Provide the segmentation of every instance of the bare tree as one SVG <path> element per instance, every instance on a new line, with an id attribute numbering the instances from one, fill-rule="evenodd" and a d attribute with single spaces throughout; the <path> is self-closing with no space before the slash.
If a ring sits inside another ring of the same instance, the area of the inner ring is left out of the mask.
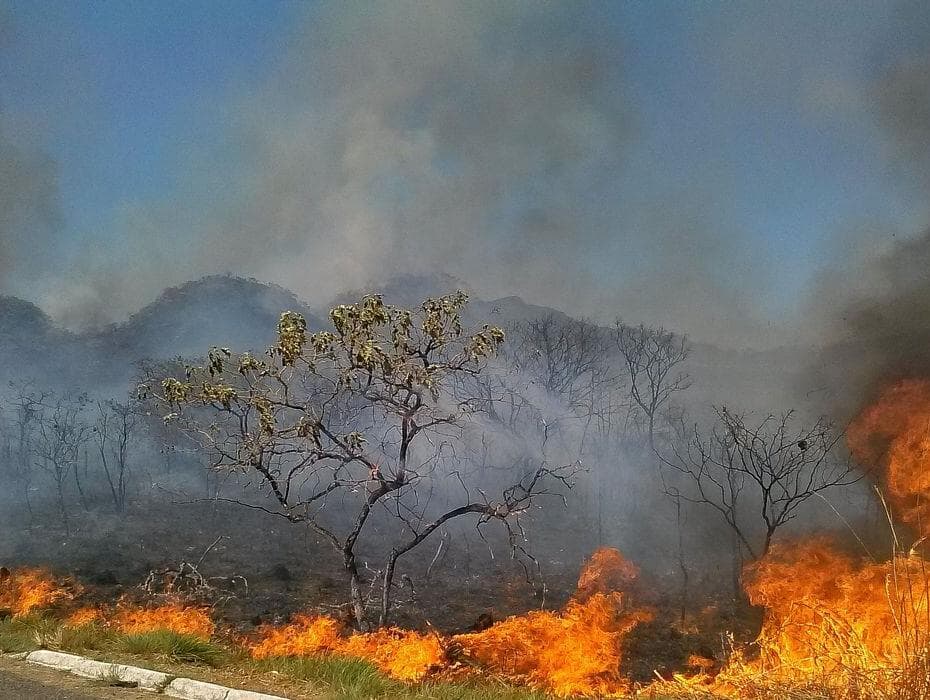
<path id="1" fill-rule="evenodd" d="M 642 324 L 636 327 L 626 325 L 619 319 L 615 322 L 613 337 L 615 344 L 623 359 L 630 381 L 630 395 L 645 417 L 645 426 L 650 448 L 655 451 L 655 423 L 674 394 L 690 388 L 690 377 L 676 369 L 690 354 L 690 345 L 686 337 L 677 335 L 660 327 L 649 327 Z"/>
<path id="2" fill-rule="evenodd" d="M 30 382 L 20 383 L 9 382 L 13 394 L 9 406 L 11 417 L 11 456 L 10 465 L 13 471 L 13 477 L 21 489 L 24 502 L 30 515 L 33 513 L 31 495 L 34 467 L 34 447 L 35 437 L 44 404 L 50 396 L 49 392 L 36 390 Z"/>
<path id="3" fill-rule="evenodd" d="M 776 532 L 798 515 L 799 508 L 812 497 L 831 488 L 851 485 L 862 477 L 849 460 L 837 455 L 837 445 L 843 434 L 822 418 L 808 426 L 794 426 L 794 414 L 790 411 L 778 417 L 769 416 L 757 423 L 751 423 L 744 417 L 720 407 L 717 411 L 718 420 L 708 435 L 703 436 L 696 425 L 684 449 L 673 449 L 671 458 L 662 457 L 662 461 L 681 477 L 680 483 L 666 486 L 672 498 L 705 505 L 717 511 L 734 533 L 751 558 L 755 559 L 767 553 Z"/>
<path id="4" fill-rule="evenodd" d="M 570 405 L 587 402 L 591 384 L 591 375 L 602 375 L 606 369 L 606 345 L 603 330 L 592 323 L 561 316 L 551 312 L 543 316 L 524 322 L 515 324 L 510 332 L 511 341 L 508 353 L 515 368 L 524 373 L 553 396 L 562 398 Z"/>
<path id="5" fill-rule="evenodd" d="M 76 470 L 81 451 L 90 436 L 91 426 L 84 421 L 83 411 L 88 402 L 86 395 L 69 395 L 57 396 L 49 394 L 37 409 L 39 413 L 34 439 L 33 450 L 37 466 L 51 477 L 55 485 L 57 502 L 63 526 L 68 527 L 68 518 L 64 488 L 66 479 Z"/>
<path id="6" fill-rule="evenodd" d="M 97 401 L 97 416 L 94 428 L 94 437 L 101 463 L 111 494 L 115 509 L 120 513 L 125 511 L 127 486 L 129 475 L 129 446 L 135 434 L 138 415 L 129 403 L 124 404 L 115 400 Z"/>
<path id="7" fill-rule="evenodd" d="M 503 524 L 515 553 L 525 553 L 519 518 L 539 496 L 555 493 L 554 487 L 569 486 L 575 468 L 539 466 L 515 476 L 512 484 L 493 499 L 478 485 L 468 483 L 459 468 L 460 452 L 468 448 L 465 432 L 474 419 L 472 403 L 455 395 L 451 388 L 462 379 L 479 374 L 505 338 L 501 329 L 487 325 L 466 333 L 459 316 L 468 299 L 462 292 L 426 301 L 415 311 L 385 305 L 379 296 L 367 296 L 357 304 L 336 306 L 329 315 L 334 329 L 308 334 L 304 318 L 290 311 L 281 316 L 277 343 L 264 358 L 213 348 L 206 367 L 188 369 L 186 376 L 165 378 L 157 397 L 172 411 L 167 418 L 200 438 L 214 455 L 213 468 L 257 476 L 268 498 L 260 503 L 231 500 L 309 526 L 340 552 L 349 584 L 349 599 L 355 624 L 363 628 L 372 594 L 380 588 L 378 624 L 387 624 L 392 606 L 393 581 L 398 560 L 452 519 L 472 514 L 478 526 L 493 521 Z M 367 526 L 374 515 L 390 519 L 391 542 L 381 543 Z M 382 552 L 380 568 L 373 570 L 358 560 L 360 541 Z M 447 506 L 455 492 L 462 493 L 458 505 Z"/>

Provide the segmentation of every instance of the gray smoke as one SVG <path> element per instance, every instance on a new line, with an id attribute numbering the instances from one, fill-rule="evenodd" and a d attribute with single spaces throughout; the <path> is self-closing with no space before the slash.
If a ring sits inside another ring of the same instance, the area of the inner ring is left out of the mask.
<path id="1" fill-rule="evenodd" d="M 577 3 L 412 2 L 326 3 L 312 7 L 294 28 L 284 55 L 261 85 L 203 105 L 204 119 L 219 131 L 186 147 L 171 197 L 123 202 L 114 213 L 109 245 L 79 251 L 69 274 L 50 279 L 38 303 L 58 320 L 75 328 L 119 319 L 155 298 L 164 287 L 209 274 L 230 272 L 275 281 L 320 304 L 348 288 L 372 286 L 397 273 L 449 272 L 487 298 L 513 294 L 607 321 L 620 314 L 719 338 L 759 341 L 766 329 L 755 297 L 740 290 L 732 272 L 753 276 L 756 291 L 767 283 L 742 230 L 727 220 L 726 173 L 696 165 L 702 176 L 671 185 L 640 174 L 627 163 L 637 144 L 636 99 L 626 77 L 624 52 L 609 5 Z M 650 154 L 636 154 L 649 170 Z"/>
<path id="2" fill-rule="evenodd" d="M 539 263 L 547 259 L 571 260 L 593 230 L 577 211 L 580 196 L 598 191 L 617 169 L 630 126 L 623 98 L 612 90 L 622 57 L 597 10 L 532 3 L 403 3 L 374 4 L 332 3 L 308 12 L 271 79 L 255 94 L 231 96 L 227 104 L 212 107 L 228 130 L 211 143 L 197 144 L 171 202 L 140 202 L 122 209 L 115 224 L 121 242 L 105 261 L 92 254 L 79 264 L 79 274 L 48 295 L 53 314 L 74 324 L 98 321 L 99 308 L 113 302 L 113 280 L 121 280 L 120 313 L 151 299 L 165 286 L 208 273 L 231 271 L 279 281 L 310 298 L 323 299 L 384 274 L 442 269 L 467 277 L 479 273 L 471 283 L 512 287 L 540 275 Z M 569 289 L 580 269 L 546 265 L 560 289 Z"/>
<path id="3" fill-rule="evenodd" d="M 54 163 L 40 152 L 27 144 L 13 140 L 10 120 L 0 110 L 0 289 L 9 285 L 13 277 L 22 280 L 38 273 L 47 271 L 48 261 L 41 253 L 49 249 L 48 242 L 62 221 L 57 198 L 58 189 Z"/>
<path id="4" fill-rule="evenodd" d="M 930 227 L 918 228 L 916 234 L 899 224 L 876 221 L 861 225 L 861 248 L 838 252 L 836 262 L 819 280 L 813 302 L 814 316 L 824 324 L 826 343 L 815 370 L 818 380 L 834 387 L 831 394 L 845 413 L 853 411 L 886 383 L 905 377 L 930 375 Z M 930 9 L 924 2 L 900 5 L 896 22 L 885 41 L 877 46 L 875 61 L 881 67 L 867 92 L 876 122 L 885 129 L 888 174 L 902 187 L 903 197 L 914 197 L 926 222 L 928 196 L 930 192 Z"/>

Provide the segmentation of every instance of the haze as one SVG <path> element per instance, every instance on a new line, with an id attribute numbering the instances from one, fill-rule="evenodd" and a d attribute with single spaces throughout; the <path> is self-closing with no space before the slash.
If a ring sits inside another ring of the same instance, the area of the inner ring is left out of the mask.
<path id="1" fill-rule="evenodd" d="M 0 21 L 0 292 L 33 300 L 62 325 L 80 330 L 124 319 L 170 286 L 208 274 L 230 272 L 281 284 L 315 304 L 398 273 L 449 272 L 489 299 L 513 294 L 603 322 L 617 316 L 659 324 L 723 346 L 764 348 L 787 343 L 820 343 L 837 331 L 835 308 L 883 283 L 857 271 L 925 228 L 930 14 L 921 3 L 592 3 L 261 3 L 238 0 L 226 3 L 37 3 L 5 0 Z"/>

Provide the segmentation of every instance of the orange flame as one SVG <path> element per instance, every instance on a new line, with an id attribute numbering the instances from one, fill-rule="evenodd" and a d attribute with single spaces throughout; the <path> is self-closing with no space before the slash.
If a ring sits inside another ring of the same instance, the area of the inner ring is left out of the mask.
<path id="1" fill-rule="evenodd" d="M 127 634 L 135 634 L 158 630 L 167 630 L 182 634 L 188 634 L 208 640 L 213 634 L 215 626 L 206 609 L 195 607 L 189 607 L 179 604 L 169 604 L 151 608 L 122 607 L 115 612 L 114 622 L 116 629 Z"/>
<path id="2" fill-rule="evenodd" d="M 486 668 L 516 679 L 524 679 L 532 685 L 546 688 L 560 695 L 624 695 L 630 686 L 620 674 L 623 637 L 640 622 L 651 618 L 647 611 L 623 612 L 622 594 L 595 593 L 585 602 L 571 601 L 563 612 L 537 611 L 507 619 L 482 632 L 457 636 L 456 640 L 467 654 Z"/>
<path id="3" fill-rule="evenodd" d="M 86 606 L 78 609 L 71 613 L 66 620 L 65 624 L 72 627 L 78 627 L 94 623 L 103 623 L 105 619 L 103 611 L 99 608 L 94 606 Z"/>
<path id="4" fill-rule="evenodd" d="M 249 648 L 254 657 L 338 654 L 370 661 L 386 673 L 399 680 L 414 681 L 450 667 L 448 650 L 456 648 L 485 669 L 565 695 L 589 695 L 622 694 L 629 688 L 619 671 L 624 636 L 640 622 L 651 617 L 648 611 L 627 609 L 624 590 L 637 578 L 637 570 L 614 549 L 602 549 L 595 553 L 582 572 L 576 596 L 562 612 L 536 611 L 506 619 L 481 632 L 458 635 L 450 639 L 431 634 L 393 628 L 345 636 L 343 626 L 333 618 L 299 615 L 286 627 L 265 627 L 260 630 L 260 639 Z"/>
<path id="5" fill-rule="evenodd" d="M 898 516 L 922 536 L 930 534 L 930 457 L 930 379 L 908 379 L 886 388 L 874 403 L 865 408 L 849 426 L 847 440 L 853 455 L 868 467 L 881 467 L 883 480 L 892 506 Z"/>
<path id="6" fill-rule="evenodd" d="M 250 646 L 250 652 L 254 658 L 267 658 L 273 656 L 312 656 L 327 653 L 368 660 L 389 675 L 400 680 L 411 681 L 422 679 L 432 670 L 443 665 L 445 661 L 445 653 L 438 637 L 400 629 L 384 629 L 369 633 L 343 637 L 344 625 L 333 618 L 322 616 L 297 615 L 291 623 L 283 627 L 266 626 L 259 630 L 261 637 L 258 642 Z"/>
<path id="7" fill-rule="evenodd" d="M 745 588 L 751 603 L 765 608 L 762 630 L 754 643 L 759 656 L 750 660 L 736 653 L 716 677 L 709 676 L 706 669 L 691 678 L 677 677 L 676 685 L 730 698 L 771 697 L 776 687 L 818 687 L 831 691 L 830 697 L 842 698 L 886 696 L 919 655 L 925 654 L 930 636 L 930 618 L 928 610 L 930 571 L 928 563 L 917 557 L 899 557 L 884 563 L 862 562 L 840 551 L 826 538 L 815 538 L 805 542 L 776 544 L 764 558 L 746 568 L 744 575 Z"/>
<path id="8" fill-rule="evenodd" d="M 49 571 L 38 568 L 24 568 L 11 571 L 4 568 L 0 581 L 0 607 L 10 610 L 15 617 L 25 615 L 35 610 L 49 607 L 62 600 L 71 599 L 75 593 L 56 581 Z"/>
<path id="9" fill-rule="evenodd" d="M 903 653 L 898 635 L 894 634 L 896 621 L 926 608 L 926 580 L 917 574 L 923 561 L 902 557 L 886 563 L 860 563 L 834 549 L 827 540 L 818 539 L 798 545 L 774 546 L 769 556 L 747 569 L 746 589 L 752 603 L 766 607 L 766 619 L 758 642 L 765 667 L 795 674 L 830 675 L 851 668 L 879 668 L 900 665 Z M 894 588 L 895 576 L 907 584 L 908 591 Z"/>
<path id="10" fill-rule="evenodd" d="M 608 547 L 601 547 L 593 553 L 583 567 L 576 587 L 575 600 L 587 600 L 595 594 L 610 594 L 615 592 L 628 591 L 638 578 L 639 572 L 636 566 L 625 558 L 617 549 Z"/>
<path id="11" fill-rule="evenodd" d="M 913 552 L 907 556 L 897 554 L 885 562 L 863 561 L 844 553 L 823 537 L 802 542 L 776 544 L 764 558 L 744 570 L 744 586 L 751 603 L 765 608 L 763 627 L 755 643 L 759 657 L 749 660 L 737 653 L 715 678 L 704 672 L 690 678 L 677 678 L 679 685 L 730 697 L 770 696 L 774 684 L 800 687 L 810 683 L 829 690 L 831 698 L 898 697 L 902 687 L 923 689 L 907 697 L 926 697 L 928 690 L 928 655 L 930 648 L 930 563 Z M 892 512 L 923 538 L 930 536 L 930 379 L 907 379 L 888 387 L 852 421 L 846 436 L 851 453 L 866 467 L 876 469 L 877 479 L 885 489 Z"/>
<path id="12" fill-rule="evenodd" d="M 446 655 L 443 642 L 437 635 L 422 634 L 414 631 L 388 628 L 365 634 L 352 635 L 339 646 L 338 653 L 348 656 L 368 660 L 391 677 L 404 681 L 418 681 L 446 664 Z"/>
<path id="13" fill-rule="evenodd" d="M 341 642 L 340 635 L 344 625 L 331 617 L 306 615 L 302 614 L 294 617 L 291 623 L 283 627 L 265 626 L 259 629 L 260 641 L 250 646 L 250 652 L 254 658 L 261 659 L 276 656 L 311 656 L 335 651 Z"/>
<path id="14" fill-rule="evenodd" d="M 630 686 L 620 673 L 623 639 L 636 625 L 652 616 L 646 609 L 626 609 L 625 598 L 639 571 L 614 548 L 601 548 L 594 553 L 581 572 L 575 596 L 561 613 L 538 611 L 506 619 L 481 632 L 456 637 L 464 652 L 485 667 L 510 677 L 527 680 L 530 684 L 548 689 L 560 695 L 605 695 L 624 694 Z"/>

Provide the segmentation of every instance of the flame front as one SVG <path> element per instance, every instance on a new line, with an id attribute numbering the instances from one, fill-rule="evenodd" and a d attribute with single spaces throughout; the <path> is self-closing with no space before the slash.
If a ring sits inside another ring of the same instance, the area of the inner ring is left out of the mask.
<path id="1" fill-rule="evenodd" d="M 425 635 L 412 631 L 393 628 L 383 629 L 369 633 L 344 636 L 344 625 L 335 619 L 324 616 L 296 615 L 290 624 L 283 627 L 266 626 L 260 629 L 260 640 L 249 647 L 252 656 L 259 659 L 277 656 L 312 656 L 324 654 L 333 654 L 368 660 L 384 672 L 398 680 L 413 681 L 421 679 L 429 673 L 445 664 L 445 651 L 439 638 L 435 635 Z"/>
<path id="2" fill-rule="evenodd" d="M 626 602 L 630 587 L 638 576 L 638 570 L 615 549 L 603 547 L 594 553 L 581 572 L 575 595 L 562 612 L 536 611 L 506 619 L 481 632 L 455 637 L 467 655 L 486 668 L 515 679 L 524 679 L 532 685 L 548 689 L 560 695 L 619 695 L 629 691 L 629 684 L 620 674 L 623 638 L 640 622 L 651 618 L 651 612 L 641 609 L 630 609 Z"/>
<path id="3" fill-rule="evenodd" d="M 930 697 L 930 563 L 914 551 L 881 562 L 850 555 L 826 538 L 814 537 L 799 542 L 776 542 L 767 554 L 743 571 L 743 584 L 749 601 L 765 611 L 761 631 L 752 646 L 732 653 L 722 668 L 710 659 L 692 656 L 686 665 L 695 673 L 637 689 L 621 672 L 630 631 L 654 616 L 651 610 L 633 605 L 639 570 L 614 548 L 596 550 L 581 572 L 574 595 L 561 611 L 539 610 L 501 620 L 482 631 L 451 636 L 393 628 L 352 634 L 342 622 L 327 616 L 297 615 L 287 626 L 263 626 L 248 649 L 253 657 L 337 655 L 367 660 L 392 677 L 404 682 L 485 672 L 563 696 L 623 696 L 636 691 L 736 698 L 794 697 L 795 690 L 816 689 L 819 697 L 848 700 L 876 697 L 900 697 L 901 687 L 920 691 L 907 697 Z M 888 388 L 851 423 L 848 433 L 849 449 L 860 462 L 876 471 L 893 513 L 923 538 L 930 536 L 930 380 L 908 380 Z M 144 609 L 118 604 L 114 609 L 81 608 L 67 620 L 72 626 L 97 621 L 129 634 L 163 628 L 208 639 L 215 629 L 206 609 L 176 604 Z M 46 571 L 19 570 L 0 578 L 0 605 L 20 615 L 71 596 Z"/>
<path id="4" fill-rule="evenodd" d="M 128 607 L 117 607 L 112 622 L 119 631 L 128 634 L 135 634 L 159 630 L 167 630 L 182 634 L 187 634 L 207 639 L 212 636 L 215 626 L 207 610 L 199 607 L 190 607 L 179 604 L 169 604 L 150 608 Z"/>
<path id="5" fill-rule="evenodd" d="M 3 573 L 0 577 L 0 607 L 7 609 L 15 616 L 25 615 L 35 610 L 49 607 L 61 601 L 73 598 L 74 592 L 67 587 L 57 582 L 49 571 L 38 568 L 23 568 L 10 571 L 2 568 Z"/>
<path id="6" fill-rule="evenodd" d="M 884 563 L 860 562 L 838 551 L 826 540 L 816 539 L 795 545 L 776 545 L 767 557 L 747 569 L 745 587 L 751 602 L 766 609 L 764 625 L 757 642 L 760 653 L 758 667 L 768 675 L 787 682 L 815 679 L 828 685 L 833 681 L 847 684 L 851 677 L 866 679 L 874 687 L 882 687 L 899 671 L 911 663 L 910 655 L 927 645 L 927 562 L 917 557 L 899 557 Z"/>
<path id="7" fill-rule="evenodd" d="M 560 695 L 623 695 L 629 690 L 629 684 L 620 674 L 623 637 L 640 622 L 650 618 L 647 611 L 624 612 L 622 593 L 607 594 L 595 593 L 585 602 L 571 601 L 563 612 L 537 611 L 507 619 L 482 632 L 455 637 L 466 653 L 486 668 L 514 679 L 523 679 L 535 686 L 546 688 Z"/>
<path id="8" fill-rule="evenodd" d="M 653 684 L 651 691 L 673 693 L 692 690 L 696 695 L 735 698 L 814 697 L 836 700 L 862 700 L 866 698 L 927 697 L 930 692 L 928 657 L 930 638 L 930 613 L 928 609 L 928 563 L 921 558 L 900 556 L 883 564 L 858 560 L 842 552 L 825 537 L 800 542 L 776 544 L 765 557 L 744 570 L 744 586 L 751 603 L 765 608 L 762 630 L 749 650 L 734 652 L 725 666 L 716 675 L 705 670 L 693 676 L 677 676 L 673 681 Z M 917 693 L 901 694 L 902 687 Z"/>
<path id="9" fill-rule="evenodd" d="M 78 627 L 90 624 L 103 624 L 106 620 L 103 610 L 95 606 L 86 606 L 78 609 L 71 613 L 66 619 L 65 624 L 71 627 Z"/>
<path id="10" fill-rule="evenodd" d="M 886 388 L 874 403 L 865 408 L 849 426 L 847 441 L 854 456 L 867 467 L 881 469 L 880 475 L 896 515 L 915 530 L 922 538 L 930 533 L 930 426 L 930 379 L 908 379 Z"/>
<path id="11" fill-rule="evenodd" d="M 335 654 L 368 660 L 397 680 L 418 681 L 431 673 L 449 669 L 452 664 L 453 650 L 487 670 L 565 695 L 595 695 L 624 694 L 630 686 L 620 674 L 623 637 L 640 622 L 651 617 L 649 611 L 632 609 L 626 604 L 627 591 L 615 589 L 629 586 L 637 577 L 637 570 L 614 549 L 602 549 L 595 553 L 582 572 L 576 595 L 562 612 L 538 611 L 508 618 L 483 631 L 447 637 L 391 628 L 372 632 L 346 635 L 342 624 L 329 617 L 300 615 L 285 627 L 262 627 L 259 640 L 249 648 L 255 658 Z"/>

